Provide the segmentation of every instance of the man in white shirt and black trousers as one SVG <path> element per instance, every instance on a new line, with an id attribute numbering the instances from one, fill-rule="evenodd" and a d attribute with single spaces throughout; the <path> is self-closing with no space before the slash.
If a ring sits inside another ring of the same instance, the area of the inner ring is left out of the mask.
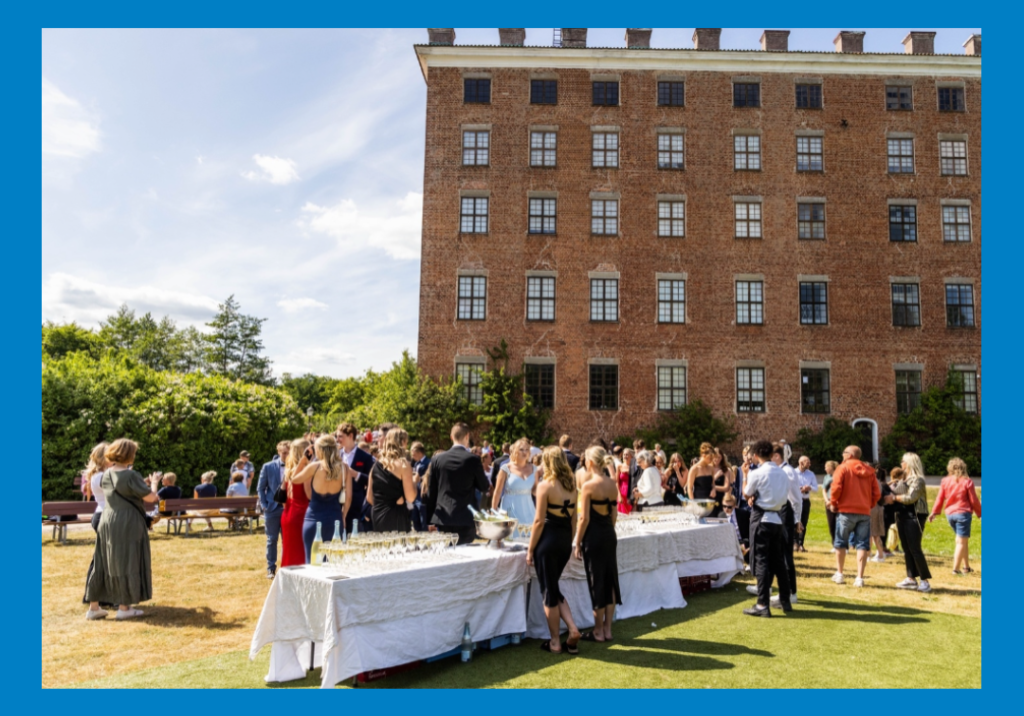
<path id="1" fill-rule="evenodd" d="M 773 578 L 778 580 L 779 602 L 784 612 L 792 612 L 789 577 L 785 556 L 785 542 L 791 538 L 787 533 L 780 513 L 786 506 L 789 500 L 789 478 L 781 468 L 771 461 L 773 444 L 763 440 L 754 444 L 752 451 L 758 467 L 751 470 L 748 464 L 744 464 L 744 495 L 751 507 L 751 563 L 757 581 L 758 599 L 756 606 L 744 610 L 744 614 L 759 617 L 771 617 L 770 598 Z"/>

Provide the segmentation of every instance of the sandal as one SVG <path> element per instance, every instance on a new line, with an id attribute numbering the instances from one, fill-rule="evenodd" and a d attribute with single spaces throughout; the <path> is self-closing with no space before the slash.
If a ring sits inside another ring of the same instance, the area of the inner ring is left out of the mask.
<path id="1" fill-rule="evenodd" d="M 582 634 L 579 641 L 596 642 L 600 641 L 596 639 L 593 631 L 587 632 Z"/>
<path id="2" fill-rule="evenodd" d="M 964 573 L 974 573 L 972 572 L 976 571 L 969 567 L 964 567 L 963 570 Z"/>
<path id="3" fill-rule="evenodd" d="M 541 650 L 554 654 L 561 654 L 562 652 L 561 650 L 555 651 L 551 649 L 549 640 L 544 640 L 541 645 Z"/>
<path id="4" fill-rule="evenodd" d="M 570 655 L 578 655 L 579 653 L 578 644 L 570 644 L 566 641 L 565 648 L 566 652 Z"/>

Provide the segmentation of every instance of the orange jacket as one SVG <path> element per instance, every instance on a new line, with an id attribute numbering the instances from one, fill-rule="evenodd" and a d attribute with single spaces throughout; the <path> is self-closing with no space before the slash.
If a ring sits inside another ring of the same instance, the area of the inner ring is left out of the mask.
<path id="1" fill-rule="evenodd" d="M 831 487 L 831 497 L 830 504 L 836 506 L 837 512 L 868 515 L 881 496 L 881 490 L 875 470 L 860 460 L 852 459 L 845 461 L 835 470 Z"/>

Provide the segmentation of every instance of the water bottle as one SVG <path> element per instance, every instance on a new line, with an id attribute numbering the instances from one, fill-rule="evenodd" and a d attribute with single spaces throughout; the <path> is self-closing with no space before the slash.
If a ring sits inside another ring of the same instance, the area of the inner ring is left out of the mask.
<path id="1" fill-rule="evenodd" d="M 461 644 L 461 660 L 463 663 L 471 661 L 474 644 L 471 637 L 470 625 L 466 621 L 464 628 Z"/>
<path id="2" fill-rule="evenodd" d="M 321 548 L 323 543 L 322 536 L 322 526 L 320 522 L 317 521 L 316 534 L 311 546 L 310 555 L 310 564 L 318 566 L 322 563 L 321 554 Z"/>
<path id="3" fill-rule="evenodd" d="M 359 535 L 358 526 L 358 519 L 353 519 L 353 525 L 351 533 L 351 537 L 355 538 Z"/>
<path id="4" fill-rule="evenodd" d="M 521 642 L 521 633 L 516 632 L 511 635 L 511 645 L 519 645 Z"/>

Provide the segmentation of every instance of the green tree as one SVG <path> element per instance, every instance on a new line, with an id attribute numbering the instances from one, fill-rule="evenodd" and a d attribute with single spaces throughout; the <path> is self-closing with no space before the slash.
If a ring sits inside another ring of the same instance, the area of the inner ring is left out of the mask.
<path id="1" fill-rule="evenodd" d="M 672 451 L 679 453 L 686 465 L 691 458 L 698 456 L 701 443 L 708 442 L 716 446 L 724 446 L 733 442 L 738 435 L 732 417 L 722 418 L 716 417 L 708 406 L 698 399 L 663 415 L 653 428 L 638 431 L 638 437 L 644 440 L 648 448 L 653 448 L 654 444 L 661 443 L 663 447 L 672 446 Z"/>
<path id="2" fill-rule="evenodd" d="M 283 373 L 280 382 L 280 387 L 294 398 L 299 406 L 304 410 L 311 406 L 316 414 L 324 414 L 336 380 L 329 377 L 319 376 L 309 373 L 298 376 L 293 376 L 289 373 Z"/>
<path id="3" fill-rule="evenodd" d="M 824 463 L 830 460 L 841 461 L 843 452 L 849 445 L 860 445 L 864 439 L 860 431 L 848 423 L 835 417 L 826 417 L 820 430 L 815 430 L 806 427 L 799 429 L 793 444 L 794 450 L 808 456 L 812 463 L 812 469 L 819 472 L 824 470 Z"/>
<path id="4" fill-rule="evenodd" d="M 363 379 L 351 377 L 334 381 L 329 390 L 325 410 L 328 414 L 335 415 L 345 414 L 354 410 L 365 402 L 367 397 L 366 387 Z"/>
<path id="5" fill-rule="evenodd" d="M 531 439 L 537 445 L 546 444 L 551 436 L 548 427 L 549 415 L 547 411 L 537 408 L 524 390 L 524 373 L 509 373 L 508 368 L 509 355 L 507 343 L 503 338 L 500 345 L 487 351 L 492 363 L 491 370 L 482 372 L 480 383 L 484 399 L 478 413 L 478 419 L 487 425 L 484 438 L 497 445 L 524 437 Z"/>
<path id="6" fill-rule="evenodd" d="M 206 324 L 211 330 L 204 338 L 206 343 L 206 370 L 211 373 L 242 381 L 265 385 L 274 384 L 270 359 L 261 355 L 264 347 L 261 338 L 262 324 L 267 320 L 241 314 L 239 304 L 232 294 L 219 308 L 216 316 Z"/>
<path id="7" fill-rule="evenodd" d="M 82 352 L 94 357 L 98 356 L 102 348 L 101 340 L 94 332 L 79 326 L 73 322 L 69 324 L 58 324 L 48 321 L 42 324 L 42 353 L 44 358 L 51 359 L 60 359 L 71 353 Z"/>

